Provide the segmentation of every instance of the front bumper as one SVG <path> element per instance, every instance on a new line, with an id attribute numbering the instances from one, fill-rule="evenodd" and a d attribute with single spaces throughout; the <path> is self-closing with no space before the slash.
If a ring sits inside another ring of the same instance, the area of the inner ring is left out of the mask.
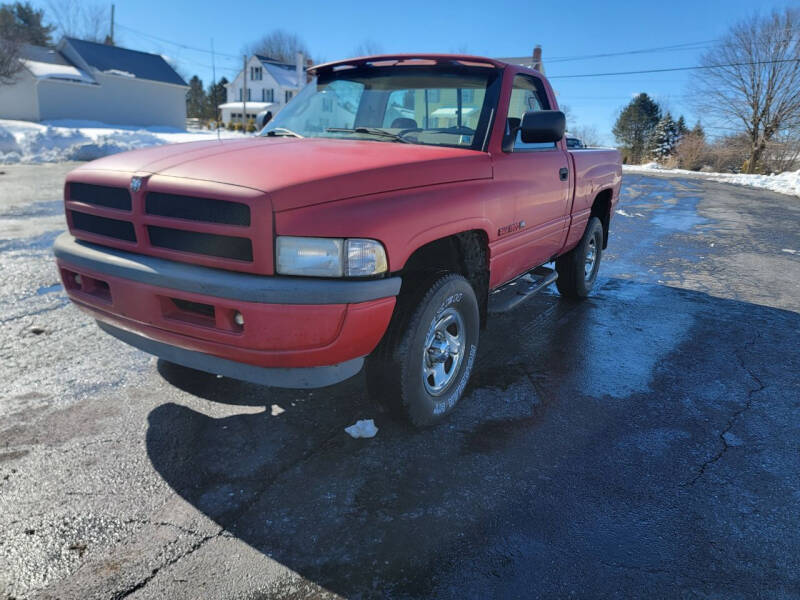
<path id="1" fill-rule="evenodd" d="M 66 233 L 58 237 L 53 248 L 64 286 L 71 300 L 102 323 L 101 328 L 128 343 L 170 361 L 198 369 L 278 387 L 317 387 L 345 379 L 360 370 L 364 357 L 375 348 L 387 328 L 401 284 L 400 277 L 360 281 L 264 276 L 231 272 L 126 252 L 83 242 Z M 244 327 L 236 324 L 235 313 L 243 315 Z"/>

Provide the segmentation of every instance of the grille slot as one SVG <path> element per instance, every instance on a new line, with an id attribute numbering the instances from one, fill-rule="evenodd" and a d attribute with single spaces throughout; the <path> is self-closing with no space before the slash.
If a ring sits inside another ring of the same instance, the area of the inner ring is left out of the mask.
<path id="1" fill-rule="evenodd" d="M 72 210 L 70 211 L 72 224 L 75 229 L 112 238 L 123 240 L 129 242 L 136 242 L 136 234 L 132 223 L 125 221 L 83 213 Z"/>
<path id="2" fill-rule="evenodd" d="M 123 188 L 104 186 L 75 182 L 69 184 L 69 196 L 70 200 L 113 209 L 131 211 L 131 197 L 127 189 Z"/>
<path id="3" fill-rule="evenodd" d="M 193 253 L 251 262 L 253 259 L 252 244 L 250 239 L 246 238 L 213 234 L 154 226 L 147 226 L 150 242 L 152 246 Z"/>
<path id="4" fill-rule="evenodd" d="M 151 192 L 146 195 L 146 213 L 166 217 L 233 225 L 249 226 L 251 221 L 250 214 L 250 208 L 245 204 L 208 198 L 196 197 L 156 192 Z"/>

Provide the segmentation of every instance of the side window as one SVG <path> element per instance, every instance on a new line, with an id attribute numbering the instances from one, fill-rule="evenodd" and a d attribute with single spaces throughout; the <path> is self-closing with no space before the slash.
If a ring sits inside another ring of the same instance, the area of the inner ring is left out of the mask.
<path id="1" fill-rule="evenodd" d="M 512 89 L 506 126 L 507 136 L 514 130 L 515 140 L 513 146 L 514 150 L 546 150 L 556 148 L 555 142 L 537 143 L 526 143 L 522 142 L 519 128 L 524 112 L 544 110 L 548 107 L 547 100 L 534 79 L 524 75 L 517 75 L 514 80 Z"/>

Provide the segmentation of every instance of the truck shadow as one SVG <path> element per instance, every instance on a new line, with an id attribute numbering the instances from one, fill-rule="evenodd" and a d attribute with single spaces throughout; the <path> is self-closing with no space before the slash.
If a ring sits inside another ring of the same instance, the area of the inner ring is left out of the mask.
<path id="1" fill-rule="evenodd" d="M 705 570 L 712 559 L 698 550 L 705 534 L 702 508 L 688 507 L 697 500 L 682 487 L 719 443 L 718 428 L 745 402 L 753 382 L 747 371 L 736 366 L 746 358 L 751 369 L 780 360 L 800 325 L 800 314 L 685 290 L 607 279 L 594 297 L 580 303 L 566 302 L 551 294 L 532 299 L 524 308 L 498 318 L 484 332 L 473 382 L 454 416 L 437 428 L 418 432 L 378 411 L 364 391 L 362 375 L 336 386 L 311 392 L 271 390 L 162 365 L 158 369 L 169 382 L 205 400 L 266 408 L 216 419 L 174 402 L 162 405 L 150 412 L 146 449 L 154 467 L 178 494 L 233 535 L 308 580 L 345 597 L 519 597 L 562 592 L 566 580 L 578 590 L 620 592 L 603 563 L 623 553 L 635 565 L 671 564 L 673 568 Z M 342 430 L 357 419 L 373 417 L 381 430 L 373 440 L 352 440 Z M 290 593 L 274 589 L 272 597 Z M 273 415 L 272 404 L 284 411 Z"/>

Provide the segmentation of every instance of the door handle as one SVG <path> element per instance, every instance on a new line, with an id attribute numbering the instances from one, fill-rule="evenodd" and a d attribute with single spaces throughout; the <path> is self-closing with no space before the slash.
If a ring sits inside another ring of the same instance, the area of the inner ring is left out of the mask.
<path id="1" fill-rule="evenodd" d="M 561 181 L 567 181 L 569 173 L 568 168 L 564 167 L 562 167 L 559 171 L 559 177 Z"/>

